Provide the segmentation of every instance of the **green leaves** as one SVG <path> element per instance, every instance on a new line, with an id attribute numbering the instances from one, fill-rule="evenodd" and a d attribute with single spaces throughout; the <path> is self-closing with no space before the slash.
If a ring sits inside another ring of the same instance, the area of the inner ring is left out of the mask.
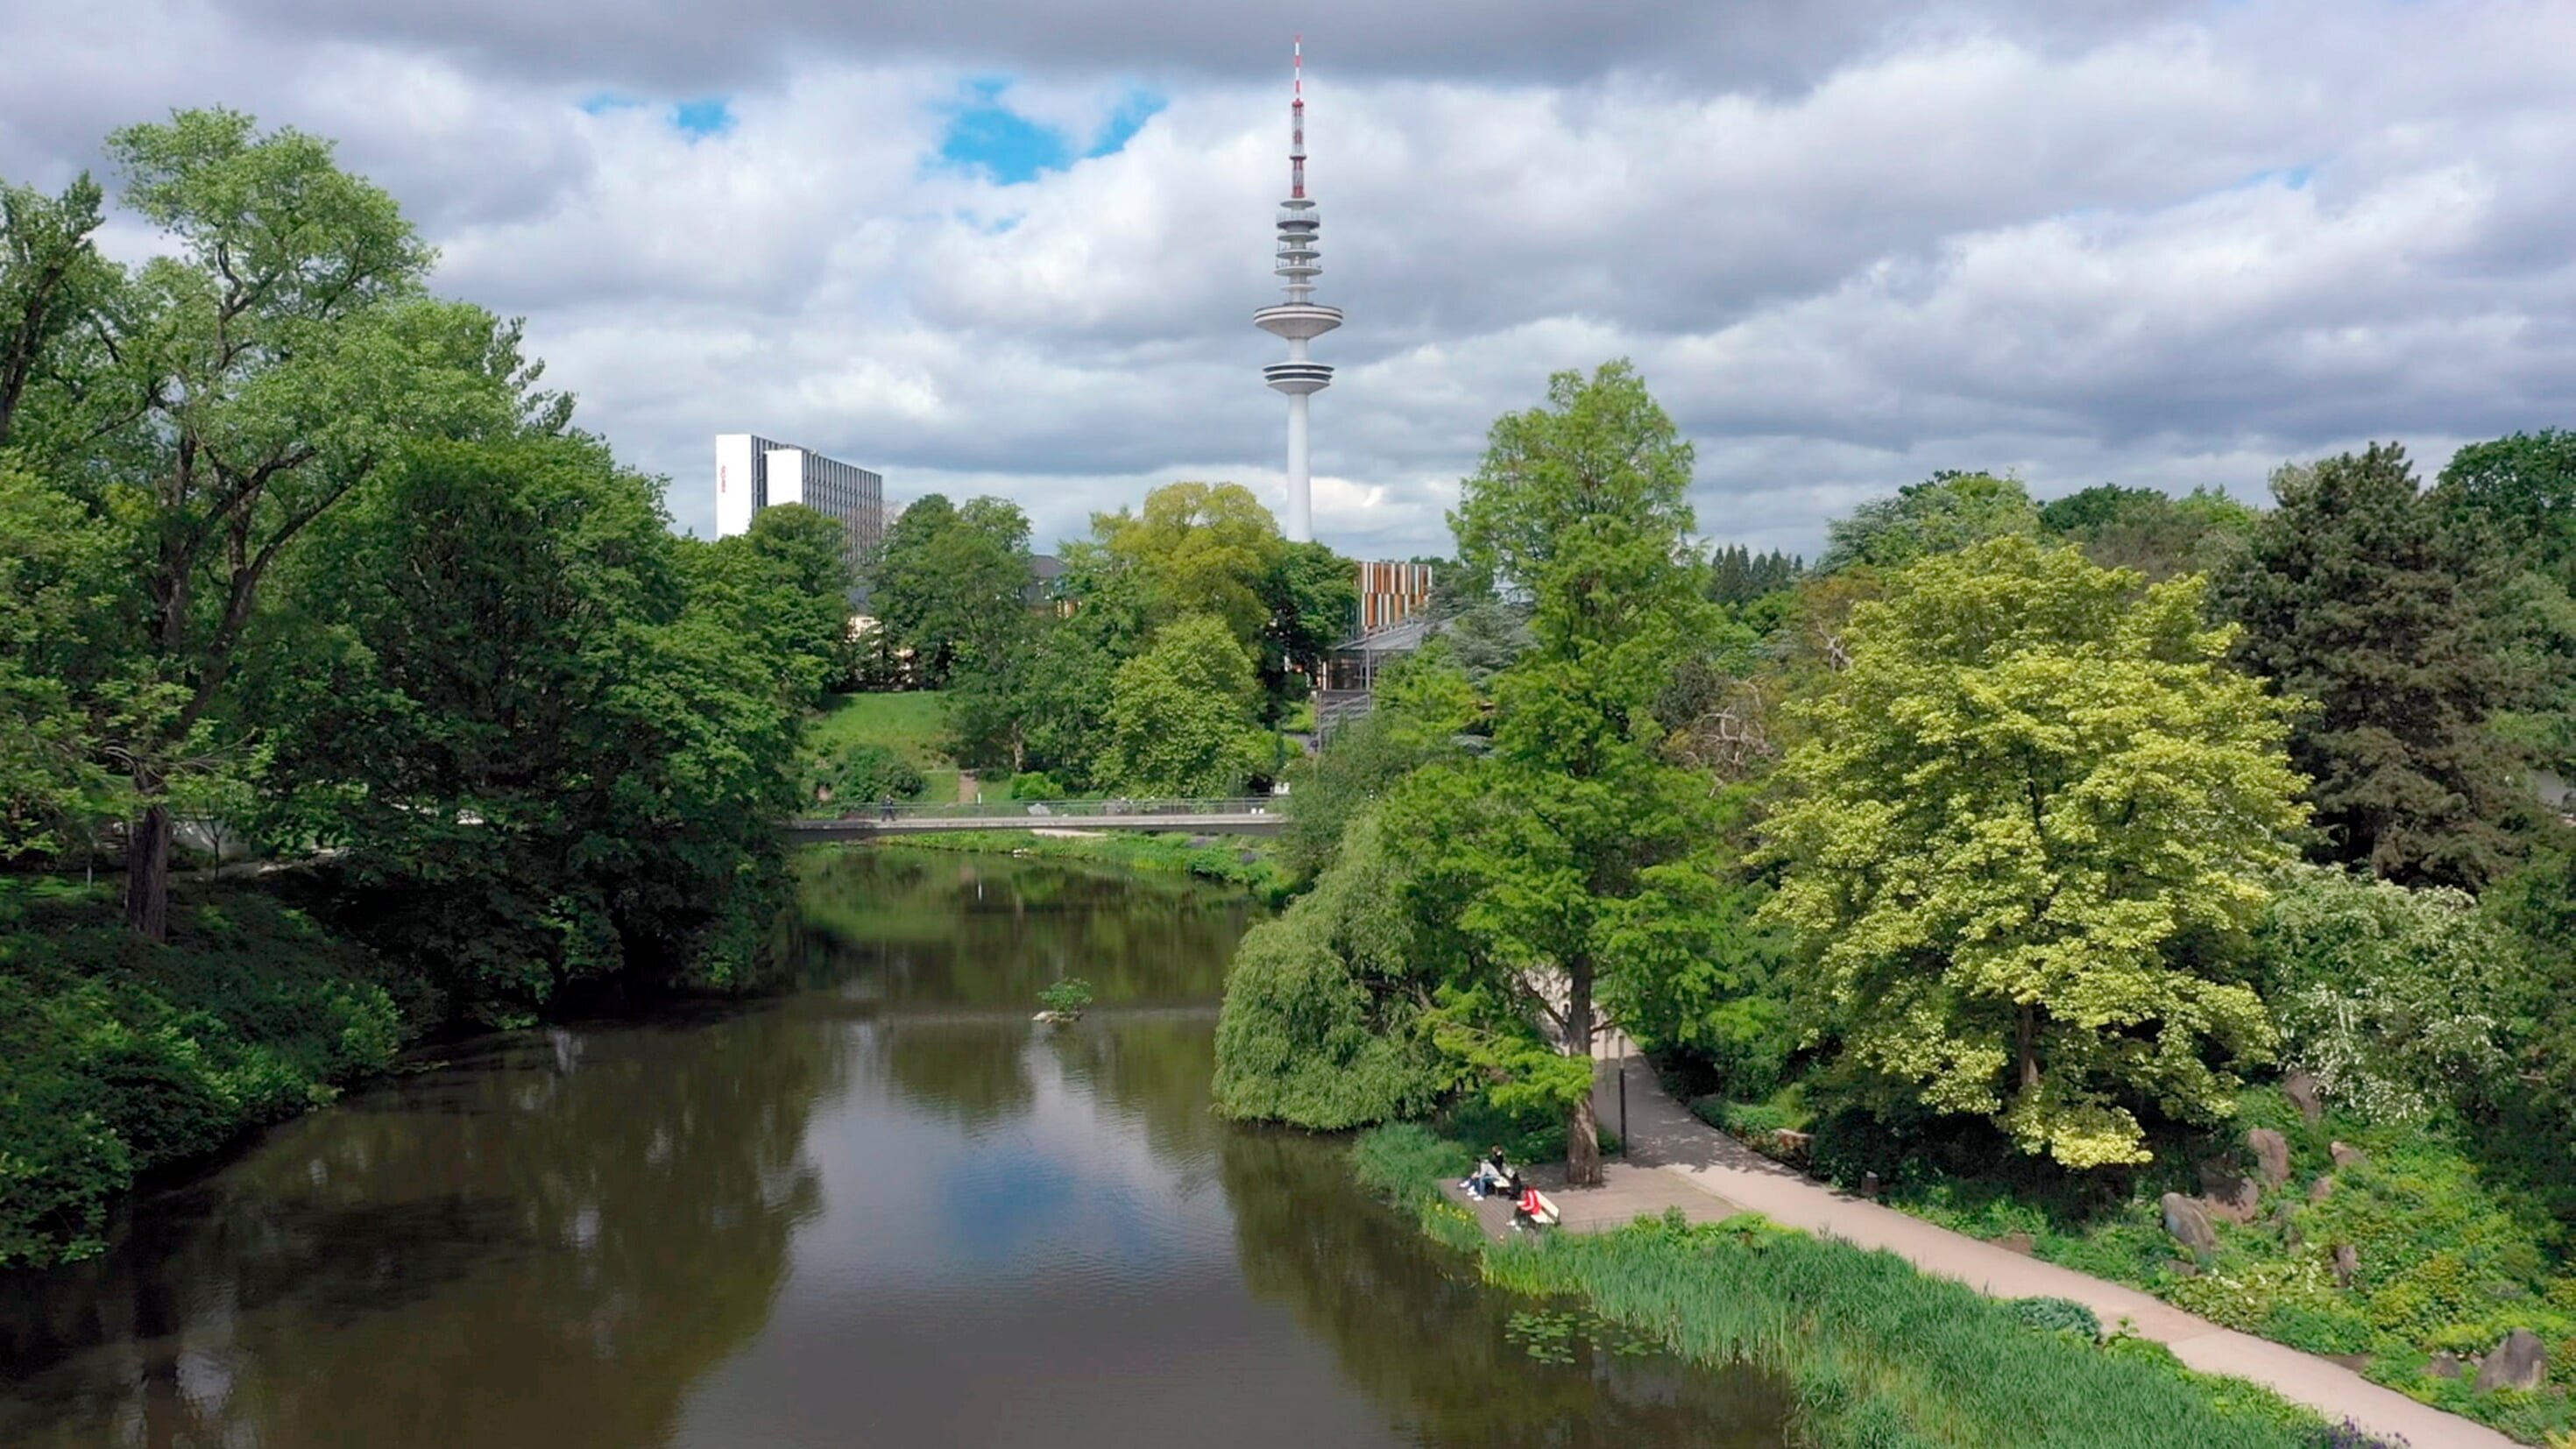
<path id="1" fill-rule="evenodd" d="M 1161 629 L 1151 649 L 1118 667 L 1107 712 L 1108 740 L 1101 771 L 1123 791 L 1142 796 L 1216 797 L 1239 793 L 1249 778 L 1269 765 L 1268 738 L 1253 722 L 1259 692 L 1249 659 L 1222 618 L 1195 614 Z"/>
<path id="2" fill-rule="evenodd" d="M 2322 860 L 2361 864 L 2399 883 L 2479 886 L 2502 868 L 2518 793 L 2510 757 L 2488 727 L 2488 717 L 2508 702 L 2513 684 L 2493 620 L 2498 571 L 2422 499 L 2402 448 L 2378 446 L 2280 472 L 2273 483 L 2279 506 L 2256 530 L 2248 557 L 2221 581 L 2220 604 L 2244 629 L 2238 652 L 2243 663 L 2318 707 L 2301 717 L 2291 740 L 2292 759 L 2311 778 Z"/>
<path id="3" fill-rule="evenodd" d="M 2232 1082 L 2218 1063 L 2262 1058 L 2271 1035 L 2259 999 L 2229 968 L 2264 897 L 2260 876 L 2286 856 L 2299 782 L 2281 757 L 2282 708 L 2220 664 L 2230 635 L 2201 628 L 2196 578 L 2137 591 L 2138 578 L 2008 535 L 1894 575 L 1887 599 L 1855 608 L 1846 637 L 1851 664 L 1806 711 L 1807 736 L 1783 762 L 1788 794 L 1767 827 L 1770 857 L 1787 869 L 1763 919 L 1796 929 L 1807 943 L 1807 989 L 1852 1058 L 1916 1089 L 1938 1110 L 1992 1115 L 2028 1149 L 2079 1167 L 2143 1159 L 2134 1105 L 2148 1100 L 2179 1117 L 2221 1113 Z"/>

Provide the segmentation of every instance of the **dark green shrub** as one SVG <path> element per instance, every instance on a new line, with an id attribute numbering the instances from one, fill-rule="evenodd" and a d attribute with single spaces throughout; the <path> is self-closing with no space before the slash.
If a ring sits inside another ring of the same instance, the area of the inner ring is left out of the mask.
<path id="1" fill-rule="evenodd" d="M 809 766 L 806 797 L 819 803 L 836 803 L 845 807 L 864 806 L 885 799 L 914 800 L 927 790 L 927 781 L 920 771 L 884 745 L 869 743 L 842 744 Z"/>
<path id="2" fill-rule="evenodd" d="M 2098 1317 L 2089 1306 L 2073 1300 L 2053 1297 L 2031 1297 L 2011 1300 L 2007 1305 L 2024 1324 L 2043 1331 L 2071 1333 L 2090 1340 L 2098 1340 L 2103 1332 Z"/>
<path id="3" fill-rule="evenodd" d="M 336 1083 L 387 1066 L 408 1028 L 381 978 L 383 963 L 256 891 L 183 892 L 174 903 L 172 944 L 152 947 L 125 931 L 113 888 L 86 889 L 50 882 L 0 879 L 0 1267 L 86 1256 L 97 1251 L 106 1205 L 139 1171 L 216 1151 L 244 1131 L 329 1099 Z"/>

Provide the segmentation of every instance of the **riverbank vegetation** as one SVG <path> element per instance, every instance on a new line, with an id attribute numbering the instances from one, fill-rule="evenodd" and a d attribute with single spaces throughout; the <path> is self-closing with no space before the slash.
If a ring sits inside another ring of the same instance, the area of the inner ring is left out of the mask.
<path id="1" fill-rule="evenodd" d="M 2526 434 L 2464 449 L 2428 488 L 2393 445 L 2281 469 L 2268 506 L 2102 484 L 2041 505 L 2015 478 L 1943 473 L 1837 520 L 1816 566 L 1735 544 L 1704 551 L 1679 500 L 1690 457 L 1631 372 L 1557 378 L 1545 407 L 1498 422 L 1486 464 L 1465 487 L 1434 640 L 1384 679 L 1375 716 L 1334 736 L 1292 800 L 1286 859 L 1313 893 L 1242 951 L 1220 1046 L 1221 1107 L 1321 1128 L 1422 1115 L 1417 1079 L 1373 1067 L 1318 1091 L 1305 1063 L 1419 1063 L 1439 1111 L 1557 1118 L 1577 1178 L 1585 1171 L 1586 996 L 1649 1051 L 1702 1116 L 1836 1181 L 2308 1350 L 2347 1356 L 2374 1378 L 2535 1441 L 2576 1425 L 2576 1286 L 2568 1231 L 2576 1225 L 2576 869 L 2559 781 L 2571 777 L 2576 667 L 2576 434 Z M 2515 1335 L 2544 1349 L 2536 1366 L 2498 1352 Z"/>
<path id="2" fill-rule="evenodd" d="M 2210 1445 L 2312 1449 L 2335 1442 L 2323 1421 L 2259 1388 L 2186 1370 L 2160 1345 L 2124 1337 L 2100 1340 L 2096 1324 L 2060 1331 L 2061 1314 L 2034 1314 L 1916 1270 L 1897 1257 L 1776 1227 L 1753 1214 L 1697 1227 L 1652 1219 L 1604 1236 L 1548 1234 L 1492 1244 L 1435 1186 L 1462 1174 L 1475 1149 L 1408 1125 L 1365 1133 L 1352 1151 L 1362 1181 L 1397 1202 L 1443 1242 L 1477 1256 L 1486 1281 L 1533 1296 L 1569 1296 L 1686 1360 L 1706 1365 L 1753 1364 L 1795 1385 L 1801 1441 L 1825 1445 L 2063 1446 L 2067 1449 L 2197 1449 Z"/>
<path id="3" fill-rule="evenodd" d="M 847 580 L 838 525 L 801 507 L 766 510 L 748 535 L 709 544 L 672 535 L 657 480 L 621 466 L 523 352 L 518 325 L 426 289 L 432 255 L 387 192 L 337 166 L 327 142 L 226 111 L 190 111 L 110 137 L 125 207 L 163 236 L 159 255 L 129 268 L 98 251 L 105 192 L 85 177 L 55 196 L 9 185 L 0 197 L 0 715 L 0 888 L 13 904 L 0 971 L 11 1039 L 0 1074 L 0 1265 L 95 1251 L 103 1199 L 144 1168 L 203 1152 L 385 1061 L 401 1039 L 445 1022 L 524 1023 L 572 990 L 737 987 L 754 976 L 782 885 L 775 825 L 793 804 L 800 721 L 845 662 Z M 214 883 L 186 873 L 218 861 L 280 870 Z M 123 913 L 122 938 L 101 917 L 100 873 Z"/>
<path id="4" fill-rule="evenodd" d="M 1024 830 L 944 832 L 903 837 L 904 848 L 940 852 L 962 852 L 1090 862 L 1150 873 L 1182 875 L 1239 888 L 1267 905 L 1278 906 L 1291 896 L 1290 882 L 1268 841 L 1255 837 L 1199 837 L 1180 834 L 1121 831 L 1040 833 Z"/>

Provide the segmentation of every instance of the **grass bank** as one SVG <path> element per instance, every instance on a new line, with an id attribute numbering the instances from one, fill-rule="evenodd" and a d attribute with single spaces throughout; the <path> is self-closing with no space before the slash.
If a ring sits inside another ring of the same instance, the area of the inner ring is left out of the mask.
<path id="1" fill-rule="evenodd" d="M 863 692 L 834 696 L 805 726 L 801 749 L 808 760 L 826 760 L 859 745 L 877 745 L 919 772 L 926 785 L 922 800 L 936 804 L 960 801 L 963 772 L 947 751 L 948 721 L 943 691 L 922 690 L 902 692 Z M 1010 799 L 1008 775 L 979 781 L 978 787 L 986 800 Z"/>
<path id="2" fill-rule="evenodd" d="M 2262 1194 L 2249 1222 L 2213 1221 L 2218 1247 L 2200 1260 L 2187 1256 L 2163 1229 L 2157 1197 L 2162 1190 L 2200 1191 L 2182 1168 L 2140 1178 L 2132 1191 L 2102 1203 L 2031 1181 L 1944 1172 L 1924 1162 L 1900 1163 L 1887 1173 L 1889 1204 L 1973 1237 L 2026 1241 L 2035 1257 L 2145 1290 L 2199 1316 L 2311 1353 L 2359 1358 L 2365 1377 L 2533 1444 L 2566 1443 L 2576 1427 L 2576 1272 L 2568 1269 L 2563 1205 L 2498 1170 L 2497 1153 L 2472 1149 L 2456 1125 L 2377 1126 L 2334 1114 L 2309 1124 L 2276 1088 L 2243 1093 L 2232 1132 L 2205 1145 L 2229 1176 L 2250 1175 L 2255 1164 L 2235 1143 L 2249 1127 L 2279 1130 L 2291 1148 L 2288 1179 Z M 2538 1392 L 2475 1389 L 2475 1369 L 2436 1372 L 2437 1354 L 2456 1364 L 2492 1350 L 2517 1328 L 2537 1333 L 2548 1350 L 2548 1381 Z M 2350 1249 L 2351 1271 L 2340 1281 L 2334 1269 L 2337 1248 Z"/>
<path id="3" fill-rule="evenodd" d="M 1364 1183 L 1409 1209 L 1432 1236 L 1479 1257 L 1486 1280 L 1520 1292 L 1581 1296 L 1599 1316 L 1656 1339 L 1677 1356 L 1706 1365 L 1752 1363 L 1794 1384 L 1805 1441 L 1826 1449 L 2210 1449 L 2313 1449 L 2370 1444 L 2253 1385 L 2190 1372 L 2158 1344 L 2032 1325 L 2068 1319 L 2061 1305 L 1996 1303 L 1955 1282 L 1923 1274 L 1901 1259 L 1783 1229 L 1752 1215 L 1694 1228 L 1668 1218 L 1597 1236 L 1559 1235 L 1490 1244 L 1437 1184 L 1463 1174 L 1473 1150 L 1405 1124 L 1364 1134 L 1353 1147 L 1354 1169 Z"/>
<path id="4" fill-rule="evenodd" d="M 1192 844 L 1197 837 L 1179 833 L 1102 832 L 1084 836 L 1044 835 L 1024 830 L 954 832 L 900 837 L 903 848 L 1085 861 L 1150 872 L 1185 875 L 1237 887 L 1276 907 L 1291 895 L 1291 883 L 1279 863 L 1273 842 L 1263 837 L 1220 836 L 1210 844 Z"/>
<path id="5" fill-rule="evenodd" d="M 101 1252 L 107 1205 L 143 1172 L 219 1150 L 247 1131 L 331 1100 L 340 1084 L 387 1067 L 414 1025 L 431 1017 L 424 993 L 404 987 L 381 960 L 252 887 L 182 884 L 173 894 L 170 943 L 153 946 L 125 930 L 116 880 L 92 886 L 43 878 L 0 878 L 0 1267 L 45 1265 Z"/>

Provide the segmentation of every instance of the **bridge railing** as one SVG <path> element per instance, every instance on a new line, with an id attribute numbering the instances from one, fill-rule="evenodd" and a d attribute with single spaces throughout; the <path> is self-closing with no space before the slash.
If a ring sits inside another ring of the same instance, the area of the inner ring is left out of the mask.
<path id="1" fill-rule="evenodd" d="M 1268 796 L 1236 798 L 1017 801 L 935 804 L 897 804 L 889 811 L 874 803 L 856 802 L 841 805 L 826 819 L 916 821 L 989 821 L 1021 828 L 1050 821 L 1168 817 L 1249 817 L 1284 814 L 1285 800 Z"/>

